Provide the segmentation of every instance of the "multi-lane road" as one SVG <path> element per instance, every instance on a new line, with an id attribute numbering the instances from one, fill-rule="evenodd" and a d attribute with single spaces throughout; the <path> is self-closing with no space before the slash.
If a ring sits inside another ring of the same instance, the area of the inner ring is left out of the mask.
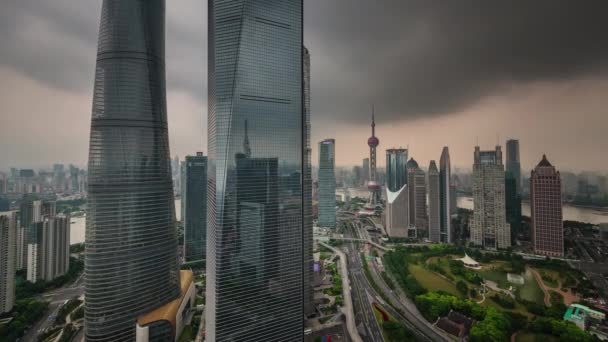
<path id="1" fill-rule="evenodd" d="M 64 303 L 66 301 L 75 297 L 81 296 L 84 292 L 84 277 L 81 275 L 75 282 L 65 287 L 40 295 L 37 299 L 43 301 L 49 302 L 49 306 L 45 315 L 32 326 L 26 333 L 22 339 L 24 341 L 36 341 L 38 334 L 52 325 L 60 308 Z"/>
<path id="2" fill-rule="evenodd" d="M 378 303 L 392 316 L 414 332 L 418 340 L 427 341 L 450 341 L 447 337 L 433 327 L 420 315 L 413 302 L 404 296 L 400 296 L 392 291 L 382 278 L 375 264 L 361 259 L 361 252 L 355 243 L 356 240 L 348 240 L 344 249 L 348 257 L 349 273 L 351 280 L 354 306 L 357 323 L 363 323 L 367 333 L 364 337 L 364 341 L 384 341 L 381 328 L 374 314 L 372 303 Z M 347 228 L 344 232 L 344 238 L 362 239 L 366 240 L 370 239 L 369 235 L 362 224 L 357 219 L 350 217 L 346 221 Z M 372 265 L 368 265 L 374 281 L 378 286 L 383 296 L 376 292 L 364 272 L 364 262 Z M 390 303 L 385 302 L 382 298 L 386 298 Z"/>

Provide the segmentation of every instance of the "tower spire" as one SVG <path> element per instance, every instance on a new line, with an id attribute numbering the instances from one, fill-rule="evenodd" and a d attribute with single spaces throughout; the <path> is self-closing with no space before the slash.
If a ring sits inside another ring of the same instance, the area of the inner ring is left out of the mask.
<path id="1" fill-rule="evenodd" d="M 375 137 L 375 113 L 374 104 L 372 104 L 372 137 Z"/>
<path id="2" fill-rule="evenodd" d="M 251 158 L 251 149 L 249 140 L 248 135 L 248 122 L 246 118 L 245 120 L 245 131 L 243 145 L 243 151 L 245 155 L 247 158 Z"/>

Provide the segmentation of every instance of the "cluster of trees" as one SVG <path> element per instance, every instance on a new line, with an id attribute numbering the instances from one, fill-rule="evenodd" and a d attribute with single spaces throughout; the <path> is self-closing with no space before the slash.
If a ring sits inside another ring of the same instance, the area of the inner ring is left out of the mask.
<path id="1" fill-rule="evenodd" d="M 450 260 L 449 265 L 451 273 L 455 275 L 463 277 L 468 282 L 479 286 L 482 282 L 482 278 L 475 272 L 465 268 L 462 262 L 457 260 Z"/>
<path id="2" fill-rule="evenodd" d="M 498 293 L 493 295 L 489 298 L 498 304 L 502 307 L 507 309 L 511 309 L 515 308 L 516 303 L 514 299 L 511 297 L 503 293 Z"/>
<path id="3" fill-rule="evenodd" d="M 564 341 L 578 341 L 582 342 L 595 341 L 594 337 L 588 333 L 578 328 L 573 324 L 562 319 L 565 308 L 564 304 L 558 308 L 545 308 L 539 305 L 540 311 L 532 310 L 539 316 L 530 321 L 527 317 L 517 313 L 499 310 L 493 307 L 484 307 L 470 300 L 463 300 L 450 294 L 440 291 L 434 291 L 416 296 L 415 301 L 416 305 L 425 318 L 430 321 L 434 321 L 438 318 L 447 315 L 450 310 L 458 311 L 477 321 L 469 332 L 469 340 L 473 342 L 498 341 L 508 341 L 513 333 L 522 330 L 554 336 Z M 499 300 L 513 300 L 507 296 Z"/>
<path id="4" fill-rule="evenodd" d="M 58 201 L 56 202 L 56 206 L 57 212 L 67 213 L 71 213 L 71 212 L 80 210 L 81 206 L 87 203 L 87 199 L 75 199 L 73 200 L 66 200 Z"/>
<path id="5" fill-rule="evenodd" d="M 342 284 L 342 279 L 340 275 L 336 272 L 334 267 L 332 274 L 333 286 L 330 288 L 324 290 L 324 293 L 331 296 L 337 296 L 342 294 L 342 289 L 343 291 Z"/>
<path id="6" fill-rule="evenodd" d="M 577 327 L 572 323 L 563 320 L 545 317 L 539 317 L 528 324 L 527 329 L 529 332 L 540 333 L 554 336 L 559 338 L 560 341 L 567 341 L 586 342 L 597 341 L 597 338 L 582 330 Z"/>
<path id="7" fill-rule="evenodd" d="M 383 322 L 382 327 L 385 333 L 386 339 L 390 342 L 410 342 L 416 341 L 414 334 L 402 324 L 391 320 Z"/>
<path id="8" fill-rule="evenodd" d="M 71 299 L 59 309 L 59 311 L 55 320 L 55 324 L 59 325 L 64 324 L 66 323 L 66 319 L 67 315 L 73 311 L 75 309 L 82 304 L 82 301 L 77 298 L 72 298 L 74 299 Z"/>
<path id="9" fill-rule="evenodd" d="M 0 342 L 11 341 L 15 341 L 24 335 L 26 329 L 43 316 L 48 307 L 48 303 L 44 302 L 40 302 L 33 299 L 25 299 L 23 300 L 18 300 L 12 312 L 13 319 L 9 324 L 0 326 Z"/>
<path id="10" fill-rule="evenodd" d="M 79 259 L 71 257 L 70 260 L 69 271 L 64 275 L 56 278 L 51 281 L 45 281 L 41 280 L 35 283 L 28 282 L 27 280 L 17 284 L 16 289 L 16 299 L 22 299 L 29 298 L 33 296 L 62 286 L 69 282 L 74 281 L 82 272 L 84 268 L 84 262 Z"/>
<path id="11" fill-rule="evenodd" d="M 394 276 L 401 287 L 410 297 L 414 297 L 417 295 L 425 293 L 426 289 L 420 285 L 413 275 L 410 274 L 408 267 L 409 264 L 407 251 L 402 248 L 397 248 L 396 250 L 387 252 L 384 256 L 384 264 Z"/>

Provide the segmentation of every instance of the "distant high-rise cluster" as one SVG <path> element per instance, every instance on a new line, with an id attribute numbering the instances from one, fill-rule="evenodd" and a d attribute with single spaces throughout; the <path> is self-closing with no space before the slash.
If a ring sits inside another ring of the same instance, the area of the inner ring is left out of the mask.
<path id="1" fill-rule="evenodd" d="M 542 159 L 532 171 L 530 181 L 530 196 L 532 228 L 532 237 L 535 254 L 543 255 L 551 257 L 564 257 L 564 251 L 563 228 L 562 205 L 562 186 L 560 174 L 552 164 L 547 159 L 544 154 Z"/>
<path id="2" fill-rule="evenodd" d="M 475 245 L 490 249 L 505 249 L 511 247 L 511 237 L 510 227 L 506 220 L 505 195 L 505 173 L 502 161 L 502 151 L 500 146 L 496 146 L 495 151 L 481 151 L 477 145 L 474 153 L 473 176 L 473 198 L 474 206 L 473 217 L 470 224 L 470 230 L 471 242 Z"/>
<path id="3" fill-rule="evenodd" d="M 70 234 L 70 215 L 56 214 L 56 203 L 52 201 L 41 200 L 26 196 L 22 201 L 20 208 L 20 227 L 17 236 L 17 256 L 16 265 L 18 269 L 26 269 L 27 280 L 34 283 L 40 280 L 49 281 L 67 273 L 69 266 Z"/>
<path id="4" fill-rule="evenodd" d="M 319 206 L 318 225 L 322 227 L 335 228 L 336 226 L 336 190 L 335 167 L 335 139 L 325 139 L 319 143 Z"/>

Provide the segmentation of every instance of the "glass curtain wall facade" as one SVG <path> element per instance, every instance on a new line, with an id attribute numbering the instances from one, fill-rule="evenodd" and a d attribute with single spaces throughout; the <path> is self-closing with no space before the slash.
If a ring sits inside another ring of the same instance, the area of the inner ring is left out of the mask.
<path id="1" fill-rule="evenodd" d="M 207 207 L 207 158 L 199 152 L 196 156 L 187 156 L 185 159 L 186 172 L 185 181 L 185 203 L 184 234 L 184 261 L 189 262 L 205 260 L 207 223 L 206 219 Z"/>
<path id="2" fill-rule="evenodd" d="M 440 243 L 453 243 L 450 209 L 452 208 L 450 202 L 451 198 L 450 194 L 451 188 L 451 167 L 449 151 L 447 146 L 443 148 L 440 160 L 439 178 L 440 186 Z"/>
<path id="3" fill-rule="evenodd" d="M 519 196 L 522 192 L 521 179 L 520 151 L 519 144 L 519 140 L 509 139 L 506 143 L 506 170 L 509 175 L 515 180 L 516 184 L 516 191 Z"/>
<path id="4" fill-rule="evenodd" d="M 87 341 L 134 341 L 137 317 L 167 303 L 180 295 L 175 216 L 169 149 L 165 91 L 164 0 L 104 0 L 101 12 L 89 149 L 88 207 L 86 226 L 85 275 L 85 336 Z"/>
<path id="5" fill-rule="evenodd" d="M 388 149 L 386 152 L 386 182 L 388 189 L 392 192 L 396 192 L 400 190 L 408 182 L 407 175 L 408 149 Z"/>
<path id="6" fill-rule="evenodd" d="M 318 225 L 322 227 L 335 228 L 336 226 L 336 188 L 335 165 L 335 139 L 327 139 L 319 142 L 319 206 Z"/>
<path id="7" fill-rule="evenodd" d="M 209 154 L 207 271 L 206 339 L 212 341 L 261 341 L 270 340 L 299 341 L 303 339 L 304 288 L 303 284 L 304 246 L 304 230 L 303 181 L 306 161 L 305 116 L 303 110 L 303 53 L 302 38 L 303 0 L 283 0 L 229 1 L 209 0 L 209 19 L 209 99 L 208 138 Z"/>
<path id="8" fill-rule="evenodd" d="M 314 287 L 312 282 L 314 275 L 313 242 L 313 224 L 312 201 L 312 180 L 311 147 L 310 134 L 311 130 L 310 123 L 311 108 L 310 85 L 310 70 L 311 64 L 309 51 L 305 46 L 303 49 L 303 92 L 304 120 L 303 124 L 304 132 L 304 165 L 303 190 L 304 232 L 304 298 L 304 308 L 306 316 L 315 315 L 314 292 Z"/>

